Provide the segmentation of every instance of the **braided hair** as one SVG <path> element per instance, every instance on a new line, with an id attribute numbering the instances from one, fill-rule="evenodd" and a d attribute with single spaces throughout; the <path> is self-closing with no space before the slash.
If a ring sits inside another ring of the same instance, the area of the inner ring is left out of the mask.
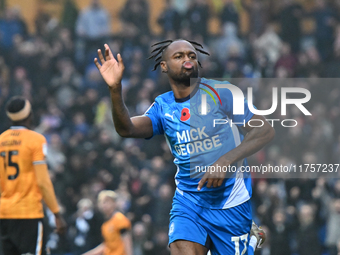
<path id="1" fill-rule="evenodd" d="M 174 42 L 177 41 L 181 40 L 183 39 L 180 39 L 176 40 L 167 40 L 156 43 L 151 46 L 152 47 L 159 46 L 152 50 L 151 55 L 148 59 L 156 58 L 155 59 L 155 61 L 156 63 L 153 70 L 151 71 L 155 71 L 160 64 L 162 60 L 164 50 L 170 45 Z M 186 41 L 190 43 L 195 49 L 197 51 L 203 54 L 208 55 L 210 56 L 211 55 L 207 52 L 203 50 L 203 46 L 195 41 L 185 40 Z M 199 66 L 202 68 L 202 66 L 200 62 L 198 61 Z"/>

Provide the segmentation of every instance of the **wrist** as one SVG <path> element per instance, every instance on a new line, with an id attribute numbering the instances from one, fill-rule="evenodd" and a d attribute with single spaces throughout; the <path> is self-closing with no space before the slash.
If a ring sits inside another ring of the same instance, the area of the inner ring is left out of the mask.
<path id="1" fill-rule="evenodd" d="M 222 166 L 226 166 L 226 167 L 233 164 L 232 160 L 231 160 L 227 158 L 223 158 L 221 164 Z"/>
<path id="2" fill-rule="evenodd" d="M 120 94 L 122 90 L 122 86 L 120 82 L 119 84 L 115 84 L 111 86 L 108 86 L 109 88 L 110 93 L 115 95 L 116 94 Z"/>
<path id="3" fill-rule="evenodd" d="M 61 218 L 61 216 L 60 212 L 56 212 L 58 213 L 54 213 L 54 216 L 57 218 Z"/>

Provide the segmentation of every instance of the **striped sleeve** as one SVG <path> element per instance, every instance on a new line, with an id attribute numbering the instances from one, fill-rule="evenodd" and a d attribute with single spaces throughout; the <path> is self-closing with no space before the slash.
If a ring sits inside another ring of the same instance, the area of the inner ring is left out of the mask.
<path id="1" fill-rule="evenodd" d="M 33 165 L 46 164 L 46 161 L 44 160 L 40 160 L 42 161 L 35 161 L 34 160 Z"/>
<path id="2" fill-rule="evenodd" d="M 149 139 L 156 135 L 164 134 L 164 131 L 161 119 L 160 108 L 158 101 L 155 101 L 144 114 L 144 116 L 146 116 L 150 118 L 152 123 L 153 130 L 153 134 L 152 137 L 146 139 Z"/>

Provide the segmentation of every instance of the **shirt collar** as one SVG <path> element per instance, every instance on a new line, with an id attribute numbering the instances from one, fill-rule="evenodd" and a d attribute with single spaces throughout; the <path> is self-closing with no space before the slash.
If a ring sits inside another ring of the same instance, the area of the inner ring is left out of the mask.
<path id="1" fill-rule="evenodd" d="M 24 129 L 28 129 L 26 127 L 22 126 L 11 126 L 10 128 L 11 130 Z"/>

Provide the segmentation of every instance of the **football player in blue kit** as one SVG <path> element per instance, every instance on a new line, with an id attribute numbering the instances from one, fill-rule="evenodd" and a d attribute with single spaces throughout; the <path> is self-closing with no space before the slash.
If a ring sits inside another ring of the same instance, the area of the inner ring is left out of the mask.
<path id="1" fill-rule="evenodd" d="M 177 187 L 173 200 L 172 209 L 170 213 L 169 236 L 169 243 L 172 255 L 206 255 L 209 249 L 212 255 L 241 254 L 253 254 L 257 245 L 263 242 L 263 232 L 257 228 L 252 226 L 252 216 L 250 199 L 252 194 L 250 173 L 241 170 L 248 166 L 245 158 L 253 154 L 262 148 L 273 139 L 275 132 L 269 123 L 261 116 L 254 115 L 249 109 L 247 100 L 242 98 L 244 109 L 244 114 L 234 114 L 234 98 L 230 89 L 221 88 L 221 84 L 228 83 L 199 77 L 198 70 L 199 63 L 197 52 L 206 53 L 198 43 L 185 40 L 166 41 L 158 43 L 151 58 L 156 58 L 155 70 L 159 65 L 163 73 L 168 75 L 171 91 L 158 96 L 143 116 L 130 117 L 123 100 L 121 83 L 124 67 L 123 59 L 119 53 L 116 60 L 108 46 L 105 44 L 105 58 L 100 50 L 98 50 L 99 61 L 96 57 L 95 63 L 110 90 L 112 105 L 112 114 L 116 130 L 121 137 L 150 138 L 156 135 L 164 135 L 172 153 L 175 157 L 174 162 L 177 166 L 177 172 L 175 178 Z M 252 119 L 261 120 L 264 124 L 260 127 L 251 127 L 248 122 Z M 215 125 L 215 119 L 225 119 L 228 125 Z M 205 169 L 226 169 L 230 166 L 228 171 L 205 171 Z M 202 112 L 202 104 L 206 104 L 206 112 Z"/>

